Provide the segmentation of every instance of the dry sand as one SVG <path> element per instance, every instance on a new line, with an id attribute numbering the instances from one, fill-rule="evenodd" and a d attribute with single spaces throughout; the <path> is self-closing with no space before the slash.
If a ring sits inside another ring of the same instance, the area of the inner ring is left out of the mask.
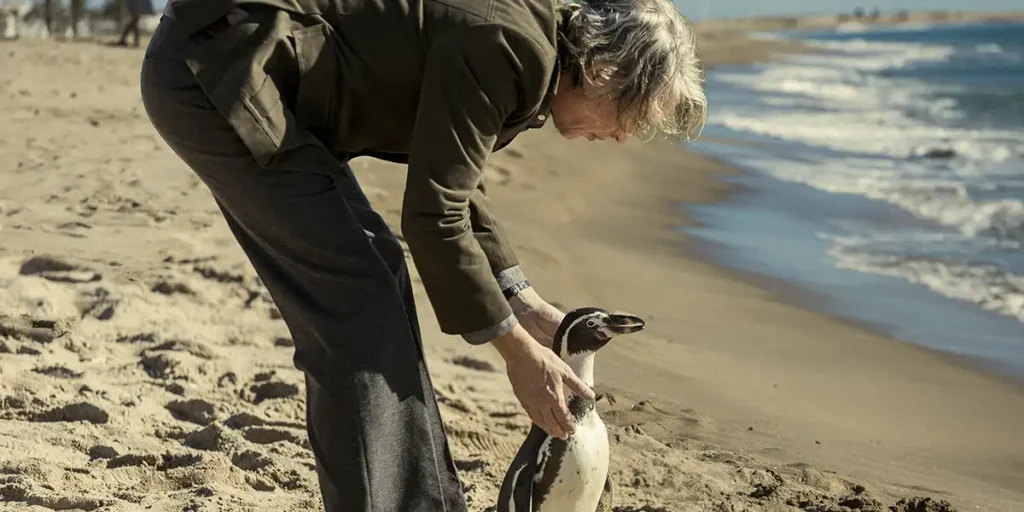
<path id="1" fill-rule="evenodd" d="M 316 510 L 319 497 L 303 426 L 302 378 L 292 366 L 289 333 L 224 224 L 204 186 L 165 148 L 143 115 L 136 83 L 141 52 L 86 44 L 22 41 L 0 45 L 0 184 L 0 510 Z M 1024 500 L 1024 394 L 1021 389 L 969 369 L 953 360 L 784 303 L 776 293 L 689 257 L 675 227 L 681 222 L 676 201 L 716 201 L 729 191 L 715 176 L 732 170 L 702 156 L 662 144 L 617 146 L 559 140 L 550 127 L 523 136 L 492 159 L 487 182 L 529 276 L 542 295 L 566 308 L 591 304 L 628 310 L 648 319 L 650 331 L 618 340 L 597 357 L 601 413 L 611 427 L 617 511 L 813 511 L 886 510 L 900 499 L 923 496 L 892 510 L 936 511 L 946 499 L 960 510 L 1019 511 Z M 496 352 L 439 333 L 422 290 L 417 289 L 429 363 L 472 510 L 487 511 L 528 423 L 513 397 Z M 356 159 L 353 164 L 368 195 L 397 231 L 403 167 Z M 758 55 L 732 38 L 707 38 L 707 53 L 729 63 Z M 731 49 L 712 48 L 727 39 Z"/>

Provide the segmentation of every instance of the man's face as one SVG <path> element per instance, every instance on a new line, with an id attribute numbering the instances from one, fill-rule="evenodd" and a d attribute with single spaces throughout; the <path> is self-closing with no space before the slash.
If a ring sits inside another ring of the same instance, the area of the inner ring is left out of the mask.
<path id="1" fill-rule="evenodd" d="M 618 109 L 617 102 L 604 96 L 591 94 L 586 84 L 578 88 L 573 86 L 570 79 L 568 75 L 560 78 L 557 91 L 551 105 L 551 115 L 553 123 L 562 136 L 569 139 L 584 138 L 592 141 L 613 139 L 624 143 L 631 136 L 631 130 L 621 130 L 617 123 Z"/>

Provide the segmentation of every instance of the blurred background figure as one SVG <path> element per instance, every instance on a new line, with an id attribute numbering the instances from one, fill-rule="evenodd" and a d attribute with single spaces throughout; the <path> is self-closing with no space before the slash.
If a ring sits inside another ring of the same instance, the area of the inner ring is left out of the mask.
<path id="1" fill-rule="evenodd" d="M 0 4 L 0 36 L 4 39 L 17 39 L 20 35 L 20 20 L 32 9 L 32 4 L 27 1 L 22 3 L 14 3 Z"/>
<path id="2" fill-rule="evenodd" d="M 62 0 L 48 0 L 12 2 L 4 3 L 0 0 L 0 37 L 10 40 L 25 37 L 47 38 L 60 33 L 66 39 L 79 39 L 91 35 L 91 17 L 86 4 L 86 0 L 70 0 L 66 3 Z"/>
<path id="3" fill-rule="evenodd" d="M 124 0 L 125 6 L 127 10 L 129 18 L 123 29 L 119 40 L 116 44 L 119 46 L 126 46 L 127 37 L 130 31 L 133 37 L 133 46 L 140 47 L 140 35 L 139 22 L 141 17 L 155 14 L 151 0 Z M 74 1 L 83 1 L 81 0 L 71 0 Z"/>

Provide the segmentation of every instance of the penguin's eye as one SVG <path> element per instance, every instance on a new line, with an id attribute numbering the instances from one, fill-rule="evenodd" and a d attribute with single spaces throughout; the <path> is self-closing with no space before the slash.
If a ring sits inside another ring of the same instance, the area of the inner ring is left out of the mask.
<path id="1" fill-rule="evenodd" d="M 587 326 L 591 328 L 593 328 L 597 326 L 597 322 L 593 320 L 588 320 L 587 322 Z"/>

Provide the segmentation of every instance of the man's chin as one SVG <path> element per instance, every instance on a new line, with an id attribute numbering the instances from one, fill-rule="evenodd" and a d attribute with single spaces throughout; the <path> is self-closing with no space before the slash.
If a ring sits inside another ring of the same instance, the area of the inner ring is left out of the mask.
<path id="1" fill-rule="evenodd" d="M 557 129 L 562 137 L 569 140 L 573 140 L 581 138 L 581 134 L 577 131 Z"/>

